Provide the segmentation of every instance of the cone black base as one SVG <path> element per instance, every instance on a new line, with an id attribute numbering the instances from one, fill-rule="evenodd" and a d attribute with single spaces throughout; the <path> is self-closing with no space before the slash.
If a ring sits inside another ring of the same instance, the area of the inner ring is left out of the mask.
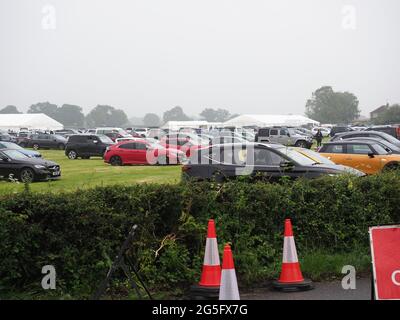
<path id="1" fill-rule="evenodd" d="M 303 279 L 305 280 L 301 282 L 285 283 L 280 282 L 277 280 L 273 281 L 272 285 L 274 289 L 279 291 L 286 292 L 306 291 L 309 290 L 314 289 L 314 286 L 311 280 L 307 279 Z"/>
<path id="2" fill-rule="evenodd" d="M 197 285 L 193 285 L 190 287 L 189 298 L 189 299 L 194 300 L 218 300 L 219 298 L 219 293 L 220 287 L 208 287 Z"/>

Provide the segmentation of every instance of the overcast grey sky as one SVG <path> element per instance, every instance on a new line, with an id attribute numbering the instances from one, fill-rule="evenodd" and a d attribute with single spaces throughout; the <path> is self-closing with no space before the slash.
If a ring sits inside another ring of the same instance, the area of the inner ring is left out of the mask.
<path id="1" fill-rule="evenodd" d="M 85 113 L 98 104 L 107 104 L 124 109 L 131 116 L 142 116 L 148 112 L 160 113 L 176 105 L 182 106 L 187 114 L 196 115 L 205 107 L 227 108 L 234 113 L 290 113 L 303 114 L 306 101 L 317 88 L 323 85 L 332 85 L 335 90 L 352 92 L 358 96 L 363 115 L 386 102 L 400 102 L 400 0 L 394 0 L 189 0 L 0 0 L 0 108 L 12 103 L 24 112 L 32 103 L 48 101 L 58 104 L 69 103 L 83 106 Z"/>

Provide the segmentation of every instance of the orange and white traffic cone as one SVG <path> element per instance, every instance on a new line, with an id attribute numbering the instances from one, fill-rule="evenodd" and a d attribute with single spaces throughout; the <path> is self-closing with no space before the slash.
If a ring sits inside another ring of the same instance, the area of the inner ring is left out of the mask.
<path id="1" fill-rule="evenodd" d="M 275 289 L 283 291 L 293 291 L 308 290 L 313 288 L 311 280 L 304 279 L 301 271 L 300 265 L 298 261 L 297 252 L 294 239 L 292 226 L 290 218 L 285 220 L 284 237 L 283 257 L 282 264 L 282 270 L 280 276 L 278 280 L 273 282 L 273 285 Z"/>
<path id="2" fill-rule="evenodd" d="M 210 219 L 208 223 L 208 229 L 206 243 L 205 254 L 203 264 L 202 272 L 199 284 L 191 286 L 191 297 L 194 299 L 217 299 L 218 297 L 221 278 L 221 270 L 219 254 L 216 233 L 215 223 L 213 219 Z"/>
<path id="3" fill-rule="evenodd" d="M 213 287 L 220 286 L 221 276 L 221 268 L 216 235 L 215 224 L 214 220 L 210 219 L 208 223 L 208 232 L 206 242 L 205 254 L 204 258 L 201 278 L 199 284 L 201 286 L 209 287 Z"/>
<path id="4" fill-rule="evenodd" d="M 224 249 L 222 269 L 221 282 L 219 294 L 219 300 L 240 300 L 240 298 L 237 281 L 234 264 L 233 257 L 230 245 L 226 244 Z"/>

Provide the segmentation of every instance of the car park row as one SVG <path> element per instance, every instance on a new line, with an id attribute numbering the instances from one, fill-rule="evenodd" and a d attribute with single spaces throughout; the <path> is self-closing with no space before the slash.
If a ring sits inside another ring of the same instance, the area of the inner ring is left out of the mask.
<path id="1" fill-rule="evenodd" d="M 314 178 L 325 175 L 333 175 L 348 173 L 361 176 L 399 168 L 400 160 L 400 151 L 399 128 L 395 126 L 382 126 L 371 128 L 346 128 L 341 127 L 313 129 L 284 127 L 276 127 L 263 128 L 217 128 L 206 130 L 186 128 L 178 131 L 164 130 L 159 128 L 145 129 L 97 128 L 81 132 L 74 130 L 66 130 L 55 132 L 30 132 L 24 131 L 16 135 L 5 133 L 0 134 L 0 178 L 7 179 L 13 178 L 23 182 L 59 178 L 61 174 L 60 165 L 42 158 L 39 149 L 52 149 L 63 150 L 69 160 L 86 159 L 93 157 L 102 157 L 104 162 L 113 166 L 132 165 L 165 165 L 182 164 L 183 177 L 187 178 L 224 180 L 243 175 L 248 175 L 273 181 L 283 176 L 291 178 Z M 332 138 L 315 152 L 310 149 L 317 131 L 324 136 L 329 136 L 332 132 L 336 132 Z"/>

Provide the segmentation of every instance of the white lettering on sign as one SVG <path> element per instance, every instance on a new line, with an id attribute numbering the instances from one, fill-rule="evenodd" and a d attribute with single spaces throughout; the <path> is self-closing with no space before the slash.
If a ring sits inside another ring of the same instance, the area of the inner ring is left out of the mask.
<path id="1" fill-rule="evenodd" d="M 54 266 L 52 265 L 46 265 L 42 267 L 42 274 L 46 274 L 42 279 L 41 285 L 42 283 L 42 288 L 46 290 L 51 289 L 56 289 L 56 271 Z"/>
<path id="2" fill-rule="evenodd" d="M 350 289 L 355 290 L 356 288 L 356 270 L 354 266 L 349 265 L 345 265 L 342 269 L 342 274 L 347 274 L 342 280 L 342 287 L 344 290 L 348 290 Z"/>
<path id="3" fill-rule="evenodd" d="M 396 275 L 399 274 L 400 276 L 400 270 L 397 270 L 393 272 L 392 275 L 392 281 L 396 286 L 400 286 L 400 282 L 396 280 Z"/>

